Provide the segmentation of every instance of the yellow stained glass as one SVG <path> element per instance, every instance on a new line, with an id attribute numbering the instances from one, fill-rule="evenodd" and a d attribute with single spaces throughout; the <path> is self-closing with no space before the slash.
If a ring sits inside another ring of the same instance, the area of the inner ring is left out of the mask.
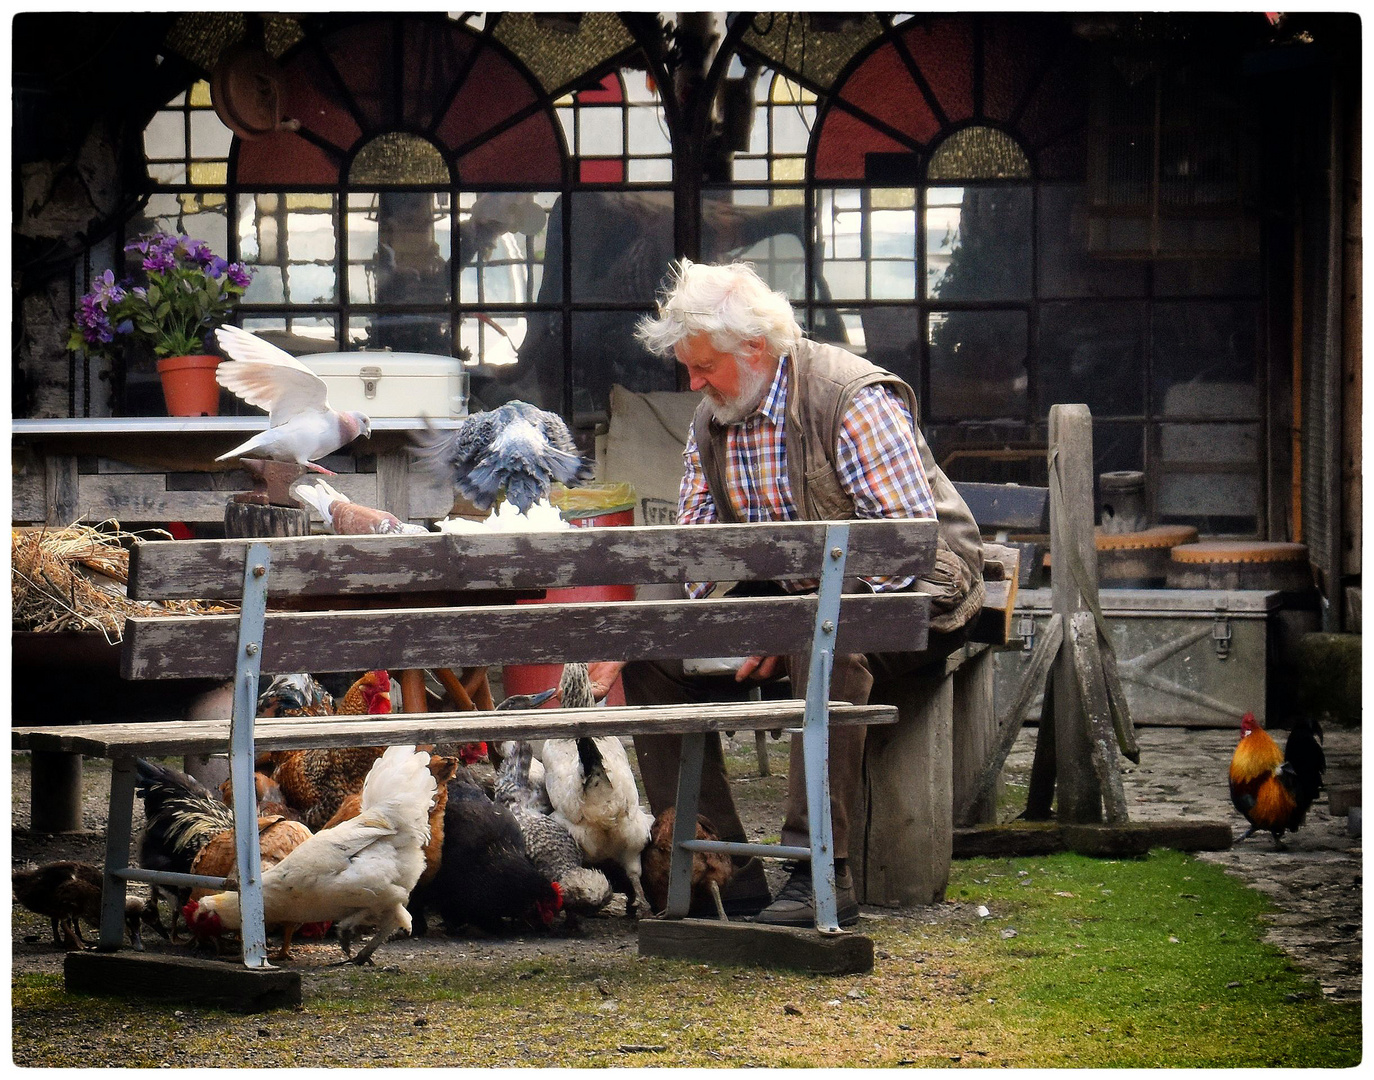
<path id="1" fill-rule="evenodd" d="M 995 128 L 976 126 L 959 130 L 942 142 L 931 156 L 927 175 L 930 180 L 1017 179 L 1030 177 L 1029 164 L 1023 151 L 1011 136 Z"/>
<path id="2" fill-rule="evenodd" d="M 779 76 L 773 80 L 771 92 L 773 104 L 813 104 L 818 100 L 815 93 L 802 87 L 792 80 Z"/>
<path id="3" fill-rule="evenodd" d="M 285 196 L 287 210 L 319 209 L 330 210 L 334 205 L 334 196 L 327 194 L 292 193 Z"/>
<path id="4" fill-rule="evenodd" d="M 270 215 L 275 213 L 277 209 L 278 197 L 276 194 L 268 193 L 254 195 L 257 210 L 260 215 Z"/>
<path id="5" fill-rule="evenodd" d="M 191 87 L 190 96 L 190 105 L 198 107 L 212 107 L 212 102 L 209 84 L 207 80 L 199 80 Z"/>
<path id="6" fill-rule="evenodd" d="M 870 190 L 870 203 L 874 209 L 912 209 L 915 205 L 915 188 L 874 188 Z"/>
<path id="7" fill-rule="evenodd" d="M 198 185 L 223 185 L 227 183 L 227 162 L 221 161 L 208 161 L 206 162 L 191 162 L 189 169 L 190 183 Z"/>
<path id="8" fill-rule="evenodd" d="M 804 194 L 801 190 L 791 189 L 785 189 L 772 192 L 772 206 L 802 206 L 804 201 Z"/>
<path id="9" fill-rule="evenodd" d="M 355 158 L 349 174 L 349 183 L 354 186 L 414 184 L 447 187 L 451 181 L 450 171 L 441 153 L 434 145 L 418 135 L 402 132 L 387 132 L 374 139 L 361 149 Z"/>
<path id="10" fill-rule="evenodd" d="M 801 157 L 775 158 L 771 164 L 771 176 L 773 181 L 801 181 L 804 177 L 805 159 Z"/>

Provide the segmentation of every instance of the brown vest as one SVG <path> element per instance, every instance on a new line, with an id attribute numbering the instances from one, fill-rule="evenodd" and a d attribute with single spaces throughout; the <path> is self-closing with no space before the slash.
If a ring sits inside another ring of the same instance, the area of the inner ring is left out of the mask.
<path id="1" fill-rule="evenodd" d="M 841 520 L 854 518 L 854 502 L 843 489 L 836 468 L 840 423 L 858 389 L 875 384 L 886 384 L 904 400 L 915 422 L 919 417 L 914 391 L 899 377 L 833 345 L 803 340 L 790 360 L 785 426 L 788 479 L 803 520 Z M 932 629 L 947 631 L 963 626 L 982 606 L 982 544 L 979 529 L 964 501 L 935 462 L 916 421 L 913 433 L 933 496 L 940 529 L 936 567 L 914 587 L 932 595 Z M 703 472 L 721 522 L 738 521 L 725 492 L 724 465 L 727 429 L 712 418 L 709 400 L 703 398 L 693 421 Z"/>

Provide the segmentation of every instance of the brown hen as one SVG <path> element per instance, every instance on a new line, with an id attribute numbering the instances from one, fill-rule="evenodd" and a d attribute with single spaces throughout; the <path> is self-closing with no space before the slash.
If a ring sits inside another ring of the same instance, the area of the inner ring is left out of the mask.
<path id="1" fill-rule="evenodd" d="M 675 808 L 669 807 L 655 819 L 651 829 L 651 838 L 641 857 L 644 890 L 654 912 L 661 913 L 667 906 L 675 813 Z M 692 908 L 705 908 L 709 897 L 722 921 L 726 920 L 720 890 L 733 876 L 734 866 L 730 856 L 720 853 L 694 852 L 692 867 Z M 720 840 L 708 818 L 698 813 L 696 835 L 697 840 Z"/>

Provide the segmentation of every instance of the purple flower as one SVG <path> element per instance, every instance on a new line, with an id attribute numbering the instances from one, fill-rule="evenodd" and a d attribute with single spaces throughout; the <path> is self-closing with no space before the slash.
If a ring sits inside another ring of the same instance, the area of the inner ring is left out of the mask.
<path id="1" fill-rule="evenodd" d="M 108 343 L 113 340 L 113 332 L 105 313 L 90 296 L 85 296 L 80 299 L 79 309 L 76 316 L 76 322 L 87 344 Z"/>
<path id="2" fill-rule="evenodd" d="M 148 255 L 143 261 L 142 265 L 145 271 L 165 273 L 173 269 L 175 265 L 175 259 L 171 252 L 163 250 L 151 250 Z"/>
<path id="3" fill-rule="evenodd" d="M 131 290 L 133 295 L 141 300 L 146 300 L 147 296 L 147 292 L 146 288 L 140 287 L 135 287 Z"/>
<path id="4" fill-rule="evenodd" d="M 190 242 L 186 249 L 187 256 L 197 265 L 203 269 L 211 266 L 218 257 L 214 255 L 207 243 L 198 240 Z"/>
<path id="5" fill-rule="evenodd" d="M 205 268 L 210 277 L 217 279 L 223 275 L 228 266 L 227 260 L 214 255 Z"/>
<path id="6" fill-rule="evenodd" d="M 126 245 L 124 250 L 127 252 L 136 252 L 146 255 L 150 245 L 151 237 L 144 237 Z"/>
<path id="7" fill-rule="evenodd" d="M 112 270 L 107 269 L 104 274 L 96 278 L 93 284 L 90 296 L 94 302 L 102 309 L 107 311 L 112 304 L 117 304 L 125 299 L 125 291 L 115 283 L 115 278 Z"/>
<path id="8" fill-rule="evenodd" d="M 247 288 L 251 282 L 252 272 L 242 263 L 228 264 L 227 273 L 230 284 L 242 288 Z"/>
<path id="9" fill-rule="evenodd" d="M 124 335 L 131 333 L 133 329 L 133 323 L 131 319 L 125 319 L 115 327 L 115 334 Z"/>

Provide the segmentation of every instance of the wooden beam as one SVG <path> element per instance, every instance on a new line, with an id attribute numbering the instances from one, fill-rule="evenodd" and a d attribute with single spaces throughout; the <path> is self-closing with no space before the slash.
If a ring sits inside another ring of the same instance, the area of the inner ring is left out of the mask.
<path id="1" fill-rule="evenodd" d="M 64 959 L 65 988 L 68 993 L 123 997 L 154 998 L 249 1013 L 300 1007 L 302 1002 L 301 971 L 275 968 L 250 971 L 239 963 L 163 954 L 122 952 L 82 952 L 69 952 Z"/>
<path id="2" fill-rule="evenodd" d="M 1014 700 L 1008 712 L 998 723 L 998 741 L 964 800 L 956 807 L 955 822 L 965 826 L 974 824 L 974 810 L 995 786 L 997 779 L 1023 725 L 1027 714 L 1060 650 L 1063 637 L 1063 618 L 1057 612 L 1048 620 L 1043 633 L 1039 635 Z"/>
<path id="3" fill-rule="evenodd" d="M 1005 484 L 954 482 L 954 487 L 963 499 L 982 531 L 1047 532 L 1048 494 L 1047 488 Z"/>
<path id="4" fill-rule="evenodd" d="M 1079 611 L 1074 614 L 1070 622 L 1070 650 L 1090 741 L 1092 764 L 1098 780 L 1107 821 L 1113 825 L 1130 820 L 1120 773 L 1118 750 L 1112 723 L 1095 622 L 1091 611 Z"/>
<path id="5" fill-rule="evenodd" d="M 1055 667 L 1052 663 L 1046 677 L 1041 720 L 1038 727 L 1027 796 L 1027 804 L 1022 816 L 1026 821 L 1045 821 L 1051 816 L 1056 784 L 1055 725 L 1053 721 L 1054 700 Z"/>
<path id="6" fill-rule="evenodd" d="M 339 595 L 357 591 L 449 592 L 697 581 L 777 580 L 816 577 L 824 558 L 826 523 L 790 522 L 730 525 L 610 527 L 520 533 L 294 537 L 273 541 L 270 596 Z M 241 593 L 245 544 L 235 541 L 195 540 L 137 542 L 131 550 L 129 595 L 138 599 L 237 599 Z M 933 565 L 937 524 L 930 520 L 876 519 L 850 522 L 846 567 L 847 576 L 923 574 Z"/>
<path id="7" fill-rule="evenodd" d="M 813 643 L 815 595 L 704 600 L 639 601 L 392 610 L 267 613 L 262 646 L 263 674 L 503 664 L 589 662 L 605 659 L 691 658 L 707 652 L 722 655 L 805 653 Z M 238 616 L 129 617 L 126 621 L 120 671 L 126 679 L 229 678 L 235 673 Z M 929 597 L 918 593 L 845 594 L 834 648 L 844 652 L 918 652 L 926 647 Z"/>
<path id="8" fill-rule="evenodd" d="M 1089 606 L 1081 589 L 1096 594 L 1096 554 L 1094 524 L 1092 418 L 1086 404 L 1052 405 L 1049 411 L 1050 534 L 1052 559 L 1052 609 L 1068 623 L 1075 613 Z M 1083 708 L 1071 649 L 1062 649 L 1056 663 L 1054 712 L 1041 714 L 1054 720 L 1058 819 L 1062 822 L 1100 822 L 1102 798 L 1088 734 L 1083 723 Z"/>
<path id="9" fill-rule="evenodd" d="M 1109 825 L 1099 824 L 1061 825 L 1057 823 L 1020 821 L 999 825 L 956 829 L 954 836 L 954 858 L 991 858 L 1042 855 L 1067 850 L 1100 857 L 1139 856 L 1153 848 L 1163 847 L 1183 851 L 1228 850 L 1232 843 L 1231 826 L 1225 822 L 1188 819 L 1166 819 Z"/>
<path id="10" fill-rule="evenodd" d="M 649 731 L 660 733 L 766 730 L 801 726 L 805 704 L 800 699 L 779 701 L 718 703 L 705 710 L 695 704 L 555 709 L 390 714 L 386 716 L 257 720 L 253 730 L 256 751 L 424 743 L 496 741 L 631 735 Z M 229 719 L 191 721 L 12 727 L 12 750 L 79 752 L 106 758 L 224 752 L 229 742 Z M 895 724 L 899 717 L 895 705 L 856 706 L 833 701 L 829 709 L 831 726 Z"/>
<path id="11" fill-rule="evenodd" d="M 1140 751 L 1128 702 L 1120 677 L 1114 650 L 1110 642 L 1104 642 L 1099 638 L 1103 674 L 1106 684 L 1112 720 L 1118 744 L 1123 754 L 1134 763 L 1138 764 L 1140 760 Z"/>
<path id="12" fill-rule="evenodd" d="M 772 967 L 829 975 L 864 974 L 872 971 L 874 952 L 872 938 L 857 933 L 823 934 L 811 929 L 700 919 L 643 919 L 638 925 L 639 955 L 698 961 L 702 963 Z"/>

